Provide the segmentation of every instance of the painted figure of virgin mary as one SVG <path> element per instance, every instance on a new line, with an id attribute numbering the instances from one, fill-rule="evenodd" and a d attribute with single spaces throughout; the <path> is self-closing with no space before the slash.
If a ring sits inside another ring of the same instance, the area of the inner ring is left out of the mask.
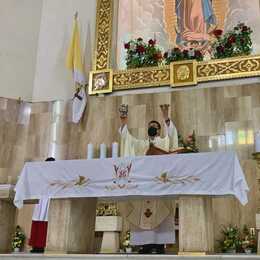
<path id="1" fill-rule="evenodd" d="M 212 4 L 212 0 L 176 0 L 175 5 L 175 9 L 177 18 L 176 37 L 176 44 L 181 46 L 185 48 L 186 47 L 192 47 L 201 48 L 207 44 L 209 40 L 209 34 L 210 30 L 216 26 L 216 18 L 214 13 Z"/>

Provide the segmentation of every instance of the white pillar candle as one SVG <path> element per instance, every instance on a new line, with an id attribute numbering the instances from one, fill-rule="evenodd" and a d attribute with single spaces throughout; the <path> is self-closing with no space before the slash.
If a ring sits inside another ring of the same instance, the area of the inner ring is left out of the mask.
<path id="1" fill-rule="evenodd" d="M 101 145 L 100 143 L 100 159 L 102 159 L 106 158 L 107 154 L 107 151 L 106 144 L 102 143 Z"/>
<path id="2" fill-rule="evenodd" d="M 89 143 L 87 146 L 87 159 L 93 159 L 93 150 L 94 152 L 93 144 Z"/>
<path id="3" fill-rule="evenodd" d="M 119 146 L 117 142 L 113 142 L 115 143 L 112 143 L 112 158 L 118 158 L 118 156 Z"/>
<path id="4" fill-rule="evenodd" d="M 255 132 L 254 140 L 255 144 L 255 152 L 260 152 L 260 131 L 256 131 L 258 132 Z"/>

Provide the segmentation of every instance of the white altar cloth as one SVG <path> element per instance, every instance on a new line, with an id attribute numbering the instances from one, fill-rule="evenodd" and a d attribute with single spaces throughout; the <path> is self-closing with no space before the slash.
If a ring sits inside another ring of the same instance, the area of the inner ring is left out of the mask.
<path id="1" fill-rule="evenodd" d="M 22 208 L 24 200 L 39 199 L 43 197 L 56 198 L 95 197 L 101 198 L 107 197 L 152 196 L 150 197 L 165 196 L 188 195 L 206 195 L 211 196 L 234 195 L 244 206 L 247 202 L 247 193 L 249 189 L 237 157 L 234 152 L 217 152 L 215 153 L 179 154 L 175 155 L 145 156 L 131 158 L 127 158 L 79 160 L 69 160 L 50 162 L 29 162 L 25 164 L 15 188 L 16 194 L 15 193 L 14 203 L 18 208 Z"/>

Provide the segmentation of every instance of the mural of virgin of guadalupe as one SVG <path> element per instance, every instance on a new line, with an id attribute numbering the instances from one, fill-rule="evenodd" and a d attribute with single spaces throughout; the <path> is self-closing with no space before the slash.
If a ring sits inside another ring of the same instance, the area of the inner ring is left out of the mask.
<path id="1" fill-rule="evenodd" d="M 184 48 L 189 47 L 203 48 L 208 43 L 210 35 L 209 34 L 210 30 L 216 26 L 216 18 L 213 9 L 212 4 L 212 0 L 176 0 L 175 5 L 175 9 L 177 18 L 176 39 L 176 44 Z"/>

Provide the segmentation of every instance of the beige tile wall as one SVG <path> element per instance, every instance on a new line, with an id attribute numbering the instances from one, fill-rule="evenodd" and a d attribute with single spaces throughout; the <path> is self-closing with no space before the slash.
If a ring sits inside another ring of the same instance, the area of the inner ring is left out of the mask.
<path id="1" fill-rule="evenodd" d="M 78 126 L 69 122 L 71 105 L 60 101 L 36 103 L 19 103 L 18 101 L 0 98 L 0 183 L 15 183 L 24 161 L 43 160 L 48 156 L 53 156 L 59 159 L 69 159 L 86 158 L 87 143 L 92 142 L 95 147 L 95 156 L 98 157 L 98 145 L 105 142 L 109 147 L 109 155 L 111 151 L 111 143 L 119 140 L 118 127 L 119 129 L 118 108 L 120 104 L 125 103 L 129 105 L 129 129 L 137 138 L 146 138 L 146 124 L 153 119 L 162 121 L 159 105 L 166 103 L 171 104 L 171 116 L 181 134 L 185 136 L 195 130 L 200 151 L 215 151 L 236 150 L 244 168 L 251 188 L 250 195 L 250 202 L 244 209 L 232 198 L 223 198 L 215 199 L 214 203 L 216 223 L 215 228 L 218 234 L 220 225 L 229 223 L 254 225 L 255 212 L 259 201 L 256 180 L 255 163 L 250 158 L 254 149 L 253 138 L 254 131 L 260 129 L 260 84 L 202 89 L 182 90 L 169 93 L 131 95 L 123 96 L 89 97 L 87 110 L 82 121 Z M 25 214 L 21 212 L 16 219 L 23 223 Z M 27 208 L 29 216 L 32 208 Z"/>

